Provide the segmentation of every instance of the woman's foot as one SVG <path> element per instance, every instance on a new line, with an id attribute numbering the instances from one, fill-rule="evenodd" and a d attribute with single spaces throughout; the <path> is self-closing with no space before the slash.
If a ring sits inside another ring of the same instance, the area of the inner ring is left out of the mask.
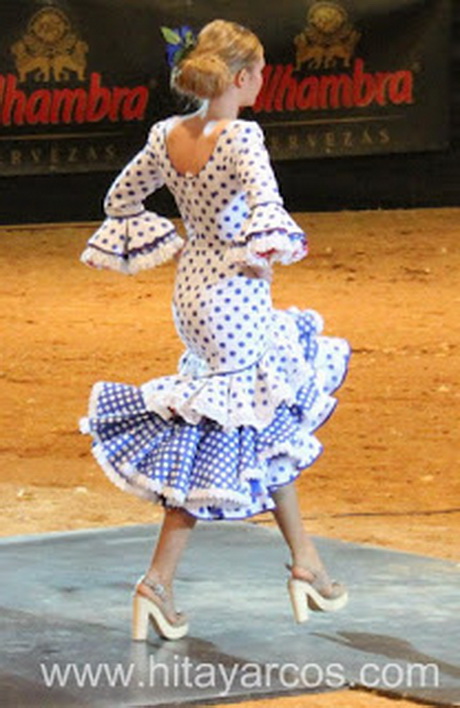
<path id="1" fill-rule="evenodd" d="M 141 577 L 136 585 L 136 592 L 144 596 L 159 605 L 168 621 L 172 624 L 183 624 L 186 620 L 185 616 L 179 611 L 175 609 L 172 590 L 171 586 L 162 583 L 154 577 L 147 575 Z"/>
<path id="2" fill-rule="evenodd" d="M 302 537 L 302 541 L 296 549 L 291 565 L 287 564 L 287 568 L 291 571 L 292 578 L 308 582 L 326 597 L 334 597 L 337 593 L 341 594 L 340 590 L 344 591 L 344 586 L 330 579 L 329 575 L 322 561 L 314 543 L 308 534 L 304 533 Z"/>
<path id="3" fill-rule="evenodd" d="M 294 566 L 287 564 L 286 566 L 291 572 L 292 579 L 307 582 L 321 595 L 327 599 L 334 599 L 346 592 L 345 586 L 341 583 L 330 579 L 327 572 L 323 567 L 317 570 L 313 570 L 294 565 Z"/>
<path id="4" fill-rule="evenodd" d="M 171 586 L 158 582 L 155 576 L 145 575 L 139 579 L 135 587 L 133 607 L 133 639 L 144 641 L 147 637 L 149 619 L 151 620 L 158 634 L 167 639 L 180 639 L 188 633 L 188 625 L 186 617 L 179 611 L 175 610 Z"/>
<path id="5" fill-rule="evenodd" d="M 291 578 L 287 581 L 295 618 L 299 623 L 308 620 L 308 610 L 319 611 L 335 611 L 340 609 L 348 603 L 348 591 L 343 584 L 330 579 L 323 566 L 315 570 L 296 565 L 292 566 L 286 565 L 291 572 Z"/>

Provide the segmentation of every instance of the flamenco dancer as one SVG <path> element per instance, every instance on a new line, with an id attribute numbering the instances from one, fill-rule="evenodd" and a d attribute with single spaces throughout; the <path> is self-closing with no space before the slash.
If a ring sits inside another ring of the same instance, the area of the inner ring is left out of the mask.
<path id="1" fill-rule="evenodd" d="M 171 83 L 176 92 L 199 100 L 199 110 L 184 116 L 174 116 L 153 125 L 146 144 L 115 180 L 105 199 L 106 220 L 89 241 L 81 259 L 90 266 L 133 274 L 176 257 L 177 263 L 173 308 L 175 325 L 186 350 L 179 363 L 178 374 L 153 379 L 139 387 L 119 383 L 99 382 L 93 388 L 88 416 L 81 421 L 81 430 L 93 436 L 93 453 L 109 478 L 120 488 L 164 506 L 164 519 L 150 565 L 134 589 L 132 639 L 146 640 L 150 618 L 160 637 L 178 640 L 189 632 L 187 618 L 174 608 L 173 583 L 178 563 L 197 520 L 241 520 L 263 512 L 272 512 L 292 556 L 288 586 L 296 621 L 305 622 L 309 610 L 338 610 L 347 603 L 347 588 L 330 578 L 302 522 L 294 480 L 322 451 L 313 433 L 330 415 L 337 401 L 330 394 L 342 384 L 350 354 L 346 340 L 322 336 L 322 319 L 314 310 L 273 310 L 270 292 L 272 263 L 290 264 L 303 258 L 307 251 L 305 234 L 285 211 L 258 123 L 237 118 L 240 108 L 253 105 L 263 82 L 264 53 L 261 43 L 251 31 L 235 23 L 215 19 L 203 28 L 193 49 L 173 69 Z M 176 232 L 173 223 L 143 208 L 145 198 L 165 183 L 176 200 L 187 233 L 186 242 Z"/>

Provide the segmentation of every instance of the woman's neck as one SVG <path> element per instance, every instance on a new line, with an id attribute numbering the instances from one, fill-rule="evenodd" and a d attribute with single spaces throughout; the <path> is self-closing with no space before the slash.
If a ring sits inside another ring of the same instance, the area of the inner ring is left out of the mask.
<path id="1" fill-rule="evenodd" d="M 238 117 L 240 106 L 235 92 L 230 89 L 226 91 L 223 95 L 205 102 L 198 112 L 198 115 L 202 118 L 203 122 L 226 120 L 233 120 Z"/>

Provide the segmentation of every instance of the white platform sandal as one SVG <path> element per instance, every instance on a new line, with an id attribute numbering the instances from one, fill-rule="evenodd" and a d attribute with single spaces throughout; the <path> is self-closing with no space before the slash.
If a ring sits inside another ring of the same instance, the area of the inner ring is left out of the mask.
<path id="1" fill-rule="evenodd" d="M 132 640 L 137 641 L 146 641 L 148 635 L 149 619 L 155 630 L 160 637 L 170 640 L 178 640 L 187 635 L 189 626 L 185 616 L 180 611 L 175 612 L 177 620 L 172 622 L 165 611 L 165 604 L 167 600 L 167 594 L 165 588 L 162 584 L 155 582 L 145 576 L 140 579 L 136 585 L 133 597 L 132 632 Z"/>
<path id="2" fill-rule="evenodd" d="M 316 572 L 296 566 L 285 565 L 292 573 L 287 583 L 295 619 L 299 624 L 308 620 L 309 610 L 327 612 L 341 610 L 348 602 L 348 591 L 344 585 L 335 581 L 329 581 L 325 572 Z"/>

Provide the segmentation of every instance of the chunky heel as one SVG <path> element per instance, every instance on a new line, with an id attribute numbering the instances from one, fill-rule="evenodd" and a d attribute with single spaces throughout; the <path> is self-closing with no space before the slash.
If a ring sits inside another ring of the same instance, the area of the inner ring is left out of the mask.
<path id="1" fill-rule="evenodd" d="M 149 601 L 144 597 L 136 594 L 133 598 L 132 619 L 132 639 L 135 641 L 146 641 L 148 633 L 149 617 L 149 610 L 148 605 Z"/>
<path id="2" fill-rule="evenodd" d="M 305 591 L 301 586 L 303 582 L 291 578 L 288 582 L 288 587 L 295 619 L 298 623 L 302 623 L 308 621 L 309 611 L 308 604 L 306 600 Z"/>

